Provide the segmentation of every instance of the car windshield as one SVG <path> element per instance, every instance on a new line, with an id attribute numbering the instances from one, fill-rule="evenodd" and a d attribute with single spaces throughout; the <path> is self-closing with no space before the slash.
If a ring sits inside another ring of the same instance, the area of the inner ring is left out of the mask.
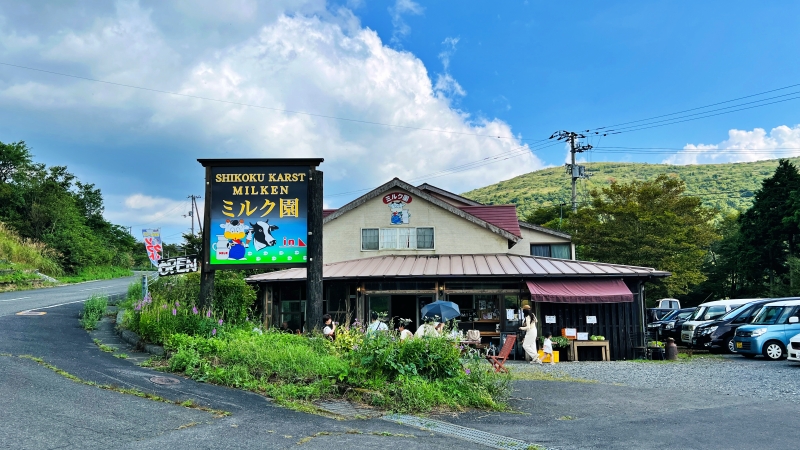
<path id="1" fill-rule="evenodd" d="M 751 322 L 751 324 L 775 324 L 785 307 L 779 306 L 764 306 L 759 312 L 756 316 Z"/>
<path id="2" fill-rule="evenodd" d="M 690 316 L 691 316 L 694 311 L 693 309 L 692 311 L 688 311 L 681 313 L 680 312 L 676 318 L 676 320 L 681 320 L 686 319 Z"/>
<path id="3" fill-rule="evenodd" d="M 732 310 L 720 318 L 720 320 L 729 320 L 733 319 L 737 317 L 741 314 L 748 309 L 746 305 L 742 305 Z"/>
<path id="4" fill-rule="evenodd" d="M 717 305 L 715 306 L 699 307 L 693 314 L 689 320 L 692 321 L 703 321 L 714 320 L 720 317 L 726 313 L 726 305 Z"/>
<path id="5" fill-rule="evenodd" d="M 675 310 L 670 312 L 660 320 L 665 321 L 673 320 L 678 313 L 678 310 Z"/>
<path id="6" fill-rule="evenodd" d="M 701 306 L 694 310 L 694 311 L 688 320 L 690 321 L 697 320 L 703 320 L 699 318 L 704 314 L 707 309 L 707 307 L 703 307 Z"/>

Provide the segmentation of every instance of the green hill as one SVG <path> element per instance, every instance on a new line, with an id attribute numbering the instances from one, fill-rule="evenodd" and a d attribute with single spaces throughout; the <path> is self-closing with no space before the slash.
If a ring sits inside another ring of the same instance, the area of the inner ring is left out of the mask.
<path id="1" fill-rule="evenodd" d="M 761 185 L 763 179 L 772 175 L 779 160 L 768 160 L 756 162 L 694 165 L 678 165 L 612 162 L 584 163 L 593 176 L 587 180 L 578 180 L 578 202 L 586 201 L 590 190 L 605 187 L 613 181 L 624 182 L 653 179 L 661 174 L 675 175 L 685 181 L 688 194 L 701 197 L 706 205 L 723 211 L 746 210 L 751 205 L 753 194 Z M 463 196 L 485 204 L 517 204 L 519 216 L 525 216 L 537 207 L 555 205 L 562 203 L 569 205 L 571 193 L 570 178 L 563 166 L 536 171 L 462 194 Z M 795 165 L 800 165 L 800 157 L 789 158 Z"/>

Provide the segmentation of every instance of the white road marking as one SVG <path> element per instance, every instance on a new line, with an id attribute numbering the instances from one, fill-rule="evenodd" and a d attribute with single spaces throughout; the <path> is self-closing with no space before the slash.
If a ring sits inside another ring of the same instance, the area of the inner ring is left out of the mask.
<path id="1" fill-rule="evenodd" d="M 21 297 L 19 298 L 3 300 L 0 300 L 0 302 L 7 302 L 19 300 L 28 299 L 32 297 Z"/>
<path id="2" fill-rule="evenodd" d="M 82 299 L 84 300 L 80 300 L 69 302 L 53 305 L 30 309 L 22 312 L 27 312 L 34 311 L 42 309 L 46 309 L 65 305 L 77 303 L 84 302 L 89 299 Z"/>
<path id="3" fill-rule="evenodd" d="M 101 287 L 85 289 L 80 290 L 81 292 L 86 291 L 111 288 L 111 286 L 105 286 Z"/>

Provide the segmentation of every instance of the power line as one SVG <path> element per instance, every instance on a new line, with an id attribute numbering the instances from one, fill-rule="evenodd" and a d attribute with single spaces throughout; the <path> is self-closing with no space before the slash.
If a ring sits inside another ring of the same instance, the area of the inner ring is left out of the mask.
<path id="1" fill-rule="evenodd" d="M 800 86 L 800 83 L 791 85 L 758 93 L 736 98 L 703 106 L 688 109 L 672 113 L 655 116 L 649 118 L 609 125 L 598 127 L 590 130 L 586 130 L 586 132 L 592 132 L 609 128 L 618 127 L 635 123 L 645 122 L 665 117 L 673 116 L 689 112 L 729 103 L 770 93 L 788 89 Z"/>
<path id="2" fill-rule="evenodd" d="M 612 135 L 619 134 L 664 126 L 687 122 L 736 112 L 784 102 L 792 100 L 800 99 L 800 95 L 786 99 L 778 100 L 772 102 L 726 111 L 706 115 L 698 117 L 683 119 L 685 120 L 676 120 L 681 119 L 680 117 L 673 121 L 666 123 L 653 125 L 643 124 L 641 127 L 629 129 L 624 129 L 621 131 L 609 130 L 603 134 Z"/>
<path id="3" fill-rule="evenodd" d="M 266 110 L 342 121 L 395 128 L 412 130 L 434 132 L 458 135 L 494 138 L 499 139 L 510 139 L 522 141 L 533 141 L 533 139 L 525 139 L 512 136 L 504 136 L 463 132 L 449 130 L 401 125 L 327 115 L 265 106 L 219 99 L 158 89 L 103 80 L 19 65 L 1 62 L 0 65 L 54 75 L 133 89 L 156 93 L 165 94 L 238 106 L 248 107 Z M 541 139 L 533 142 L 542 142 L 547 139 Z"/>

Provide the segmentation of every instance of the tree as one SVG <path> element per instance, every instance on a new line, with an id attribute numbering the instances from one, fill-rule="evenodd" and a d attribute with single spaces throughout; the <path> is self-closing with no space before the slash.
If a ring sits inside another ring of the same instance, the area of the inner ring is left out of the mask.
<path id="1" fill-rule="evenodd" d="M 719 238 L 711 222 L 715 214 L 714 210 L 702 206 L 699 198 L 685 195 L 685 184 L 680 180 L 663 174 L 651 181 L 634 181 L 627 184 L 613 183 L 608 187 L 590 192 L 590 206 L 580 210 L 570 219 L 570 225 L 574 230 L 574 239 L 582 259 L 649 267 L 671 272 L 672 276 L 651 286 L 656 295 L 673 296 L 687 293 L 691 287 L 703 281 L 706 277 L 701 270 L 710 245 Z"/>
<path id="2" fill-rule="evenodd" d="M 24 141 L 7 144 L 0 142 L 0 184 L 5 184 L 10 182 L 19 175 L 24 173 L 32 164 L 32 156 Z"/>
<path id="3" fill-rule="evenodd" d="M 780 278 L 788 273 L 789 268 L 787 263 L 789 256 L 798 254 L 798 221 L 794 218 L 800 216 L 800 202 L 798 198 L 800 188 L 800 174 L 795 166 L 787 160 L 781 159 L 772 177 L 763 180 L 761 188 L 756 191 L 753 205 L 741 216 L 740 221 L 742 245 L 740 251 L 740 258 L 747 262 L 744 275 L 752 284 L 768 286 L 769 295 L 773 296 L 781 291 L 779 284 Z"/>

